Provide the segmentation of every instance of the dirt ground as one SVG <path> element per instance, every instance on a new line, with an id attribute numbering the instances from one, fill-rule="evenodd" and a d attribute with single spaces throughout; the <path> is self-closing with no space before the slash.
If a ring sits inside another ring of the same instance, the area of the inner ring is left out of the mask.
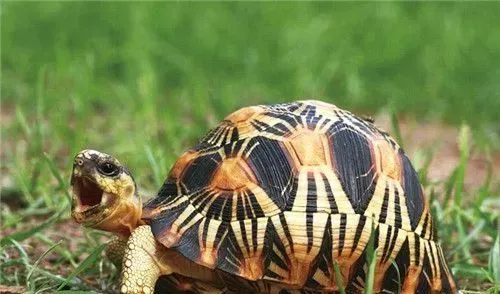
<path id="1" fill-rule="evenodd" d="M 405 151 L 411 159 L 415 157 L 416 152 L 435 149 L 435 153 L 429 167 L 428 178 L 434 181 L 442 182 L 448 178 L 455 167 L 459 164 L 460 158 L 460 154 L 458 144 L 459 132 L 459 128 L 445 125 L 434 122 L 414 122 L 400 119 L 399 124 L 400 130 L 404 143 Z M 467 166 L 464 185 L 466 190 L 472 192 L 478 189 L 484 182 L 487 176 L 488 160 L 484 153 L 478 152 L 472 143 L 471 150 L 471 154 Z M 500 177 L 494 175 L 500 174 L 500 152 L 496 152 L 492 154 L 493 171 L 492 186 L 494 187 L 500 185 Z M 391 130 L 389 117 L 384 115 L 380 115 L 375 118 L 376 125 L 386 130 Z"/>

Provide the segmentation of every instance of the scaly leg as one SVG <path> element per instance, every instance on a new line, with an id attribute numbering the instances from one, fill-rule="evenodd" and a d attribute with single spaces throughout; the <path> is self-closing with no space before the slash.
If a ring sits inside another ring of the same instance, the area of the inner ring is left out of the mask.
<path id="1" fill-rule="evenodd" d="M 153 293 L 156 281 L 161 274 L 171 274 L 165 267 L 161 267 L 157 256 L 163 248 L 155 240 L 149 226 L 140 226 L 133 231 L 127 243 L 122 264 L 121 283 L 121 292 L 129 294 L 148 294 Z"/>
<path id="2" fill-rule="evenodd" d="M 121 269 L 122 267 L 122 262 L 125 251 L 126 246 L 127 244 L 127 240 L 122 238 L 116 237 L 115 237 L 108 243 L 105 250 L 105 254 L 110 261 L 114 264 L 117 269 Z"/>

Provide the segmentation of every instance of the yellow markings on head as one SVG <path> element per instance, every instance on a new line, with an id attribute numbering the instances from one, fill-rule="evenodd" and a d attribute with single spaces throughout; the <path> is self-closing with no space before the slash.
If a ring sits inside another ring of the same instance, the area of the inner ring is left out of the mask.
<path id="1" fill-rule="evenodd" d="M 111 177 L 105 176 L 99 173 L 96 168 L 100 163 L 107 162 L 111 163 L 117 166 L 121 166 L 121 163 L 115 157 L 95 150 L 87 149 L 80 152 L 76 155 L 74 160 L 75 166 L 73 170 L 73 175 L 77 177 L 85 177 L 94 181 L 103 191 L 121 196 L 122 195 L 129 196 L 135 192 L 135 185 L 133 180 L 130 175 L 122 172 L 115 176 Z"/>
<path id="2" fill-rule="evenodd" d="M 86 149 L 81 151 L 76 155 L 75 159 L 76 161 L 84 159 L 92 159 L 96 157 L 105 158 L 103 157 L 108 157 L 110 156 L 106 154 L 95 150 L 90 149 Z"/>
<path id="3" fill-rule="evenodd" d="M 135 188 L 134 183 L 131 177 L 123 173 L 122 173 L 116 178 L 111 178 L 102 176 L 96 172 L 95 179 L 96 183 L 105 191 L 119 196 L 133 196 Z"/>
<path id="4" fill-rule="evenodd" d="M 81 177 L 82 175 L 82 173 L 80 169 L 78 168 L 74 168 L 73 171 L 73 175 L 77 177 Z"/>

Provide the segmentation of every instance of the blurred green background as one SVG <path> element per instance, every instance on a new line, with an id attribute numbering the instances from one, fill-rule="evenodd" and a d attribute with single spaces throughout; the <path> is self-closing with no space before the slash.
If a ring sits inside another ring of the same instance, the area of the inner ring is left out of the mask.
<path id="1" fill-rule="evenodd" d="M 372 114 L 382 111 L 406 121 L 416 120 L 419 127 L 441 132 L 440 123 L 452 125 L 451 131 L 462 124 L 458 147 L 449 148 L 460 160 L 444 181 L 445 193 L 429 193 L 441 236 L 453 270 L 465 288 L 500 290 L 500 237 L 498 233 L 498 209 L 483 210 L 487 203 L 498 203 L 499 186 L 489 185 L 500 162 L 490 158 L 488 150 L 500 151 L 500 2 L 381 2 L 377 3 L 335 2 L 198 3 L 194 2 L 1 2 L 1 101 L 2 145 L 0 149 L 1 215 L 2 244 L 0 257 L 0 285 L 21 285 L 28 292 L 52 292 L 65 278 L 86 277 L 85 282 L 75 280 L 70 289 L 101 290 L 111 289 L 116 272 L 109 263 L 99 267 L 87 259 L 102 241 L 97 233 L 77 226 L 70 220 L 68 184 L 74 154 L 84 148 L 94 148 L 115 155 L 129 166 L 140 186 L 153 196 L 177 156 L 232 111 L 245 105 L 282 102 L 305 98 L 322 99 L 357 113 Z M 479 169 L 488 175 L 477 191 L 470 192 L 463 189 L 468 159 L 480 144 L 488 159 Z M 434 188 L 437 179 L 427 179 L 427 168 L 434 153 L 421 149 L 427 159 L 417 166 L 424 186 Z M 473 140 L 469 140 L 467 125 L 471 126 Z M 26 249 L 9 240 L 21 242 Z"/>
<path id="2" fill-rule="evenodd" d="M 500 126 L 500 2 L 454 3 L 357 3 L 341 2 L 290 3 L 205 3 L 185 2 L 161 3 L 107 2 L 3 2 L 2 7 L 1 45 L 2 71 L 2 106 L 5 164 L 15 171 L 28 160 L 35 161 L 45 152 L 55 159 L 57 166 L 69 171 L 71 156 L 83 148 L 96 148 L 116 155 L 140 171 L 139 176 L 151 173 L 147 162 L 156 166 L 156 183 L 160 182 L 175 158 L 226 115 L 242 106 L 261 103 L 274 103 L 307 98 L 321 99 L 358 113 L 374 113 L 382 109 L 398 115 L 459 125 L 464 122 L 472 126 L 475 137 L 485 137 L 499 143 Z"/>
<path id="3" fill-rule="evenodd" d="M 217 119 L 241 105 L 284 101 L 300 97 L 322 98 L 351 109 L 374 110 L 389 105 L 399 113 L 404 112 L 420 117 L 442 119 L 454 123 L 465 121 L 473 125 L 499 122 L 500 96 L 500 3 L 287 3 L 88 3 L 4 3 L 2 10 L 2 49 L 3 83 L 2 96 L 6 104 L 19 104 L 28 109 L 37 94 L 36 83 L 51 90 L 44 95 L 44 112 L 53 116 L 62 124 L 71 119 L 78 121 L 84 104 L 93 105 L 87 110 L 105 112 L 119 108 L 124 120 L 132 112 L 145 112 L 145 120 L 139 123 L 179 120 L 194 112 L 213 113 Z"/>

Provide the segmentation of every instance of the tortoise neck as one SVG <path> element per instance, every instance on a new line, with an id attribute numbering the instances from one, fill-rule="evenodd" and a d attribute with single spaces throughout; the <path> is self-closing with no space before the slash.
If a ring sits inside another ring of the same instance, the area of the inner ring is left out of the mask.
<path id="1" fill-rule="evenodd" d="M 136 193 L 132 199 L 133 200 L 124 201 L 120 201 L 112 213 L 97 226 L 98 229 L 100 229 L 111 232 L 120 237 L 124 238 L 128 238 L 135 229 L 136 228 L 141 225 L 143 225 L 146 223 L 141 219 L 142 213 L 142 200 Z"/>

